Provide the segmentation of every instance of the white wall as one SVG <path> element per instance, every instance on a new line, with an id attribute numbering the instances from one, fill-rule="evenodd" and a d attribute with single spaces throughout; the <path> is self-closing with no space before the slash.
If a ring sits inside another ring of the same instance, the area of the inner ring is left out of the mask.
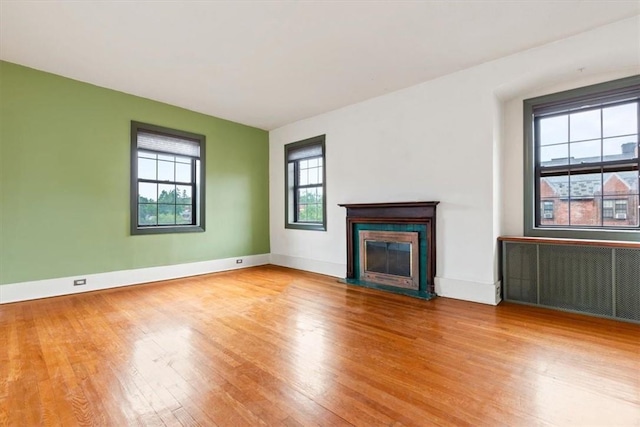
<path id="1" fill-rule="evenodd" d="M 440 295 L 493 304 L 497 302 L 495 294 L 498 283 L 496 236 L 504 233 L 522 234 L 522 119 L 521 100 L 555 85 L 576 85 L 586 76 L 622 76 L 637 73 L 640 62 L 640 16 L 613 24 L 557 42 L 452 74 L 409 88 L 288 125 L 270 132 L 270 207 L 271 259 L 273 263 L 343 277 L 346 270 L 345 212 L 337 203 L 421 201 L 438 200 L 436 292 Z M 284 229 L 284 144 L 326 133 L 327 193 L 328 228 L 326 232 Z"/>

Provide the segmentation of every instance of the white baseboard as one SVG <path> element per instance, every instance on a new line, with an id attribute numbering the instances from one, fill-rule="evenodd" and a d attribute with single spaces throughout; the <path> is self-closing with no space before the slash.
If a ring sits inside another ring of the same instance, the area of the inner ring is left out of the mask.
<path id="1" fill-rule="evenodd" d="M 0 304 L 71 294 L 79 293 L 171 279 L 269 264 L 270 258 L 269 254 L 254 255 L 182 264 L 110 272 L 25 282 L 0 285 Z M 77 279 L 86 279 L 86 285 L 73 286 L 73 281 Z M 240 264 L 236 263 L 237 258 L 244 261 Z"/>
<path id="2" fill-rule="evenodd" d="M 344 278 L 346 275 L 346 264 L 328 262 L 315 260 L 272 253 L 270 256 L 271 264 L 327 275 L 340 278 Z"/>
<path id="3" fill-rule="evenodd" d="M 343 278 L 346 274 L 346 265 L 278 254 L 261 254 L 240 257 L 174 265 L 127 270 L 25 282 L 0 285 L 0 304 L 10 303 L 119 287 L 237 269 L 261 265 L 271 264 Z M 439 296 L 493 305 L 500 303 L 500 282 L 490 284 L 435 277 L 435 290 Z M 86 279 L 86 285 L 72 286 L 75 279 Z M 240 258 L 244 261 L 241 265 L 235 262 Z"/>
<path id="4" fill-rule="evenodd" d="M 497 305 L 501 301 L 500 294 L 500 281 L 493 283 L 489 283 L 473 282 L 461 280 L 435 277 L 435 291 L 438 296 L 475 302 L 493 305 Z"/>
<path id="5" fill-rule="evenodd" d="M 493 305 L 497 305 L 501 301 L 500 296 L 500 282 L 490 284 L 437 277 L 435 279 L 435 289 L 438 296 L 463 300 Z M 346 264 L 341 264 L 314 260 L 273 253 L 270 255 L 271 264 L 343 278 L 346 276 Z"/>

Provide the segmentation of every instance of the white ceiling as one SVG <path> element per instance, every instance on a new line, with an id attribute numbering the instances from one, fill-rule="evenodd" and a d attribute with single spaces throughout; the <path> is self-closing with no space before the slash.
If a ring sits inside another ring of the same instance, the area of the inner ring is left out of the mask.
<path id="1" fill-rule="evenodd" d="M 487 1 L 176 1 L 0 1 L 0 59 L 268 130 L 296 121 L 435 78 L 465 68 L 632 16 L 640 14 L 640 1 Z"/>

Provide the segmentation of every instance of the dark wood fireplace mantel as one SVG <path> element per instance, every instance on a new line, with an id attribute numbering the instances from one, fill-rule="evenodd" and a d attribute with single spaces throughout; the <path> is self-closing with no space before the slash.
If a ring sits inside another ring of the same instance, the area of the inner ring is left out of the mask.
<path id="1" fill-rule="evenodd" d="M 436 263 L 436 206 L 440 203 L 437 201 L 423 202 L 377 203 L 341 204 L 338 205 L 347 209 L 346 225 L 347 255 L 347 279 L 356 279 L 356 273 L 354 269 L 354 224 L 417 224 L 426 226 L 426 237 L 427 251 L 426 270 L 427 288 L 421 290 L 423 294 L 434 294 L 434 282 Z"/>

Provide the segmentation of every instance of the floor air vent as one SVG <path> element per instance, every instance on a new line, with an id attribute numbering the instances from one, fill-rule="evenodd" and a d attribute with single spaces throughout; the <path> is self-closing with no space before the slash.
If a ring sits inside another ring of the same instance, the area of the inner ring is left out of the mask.
<path id="1" fill-rule="evenodd" d="M 640 249 L 623 249 L 615 247 L 553 243 L 535 243 L 507 241 L 503 237 L 503 278 L 504 300 L 543 306 L 558 309 L 626 320 L 640 323 Z"/>

